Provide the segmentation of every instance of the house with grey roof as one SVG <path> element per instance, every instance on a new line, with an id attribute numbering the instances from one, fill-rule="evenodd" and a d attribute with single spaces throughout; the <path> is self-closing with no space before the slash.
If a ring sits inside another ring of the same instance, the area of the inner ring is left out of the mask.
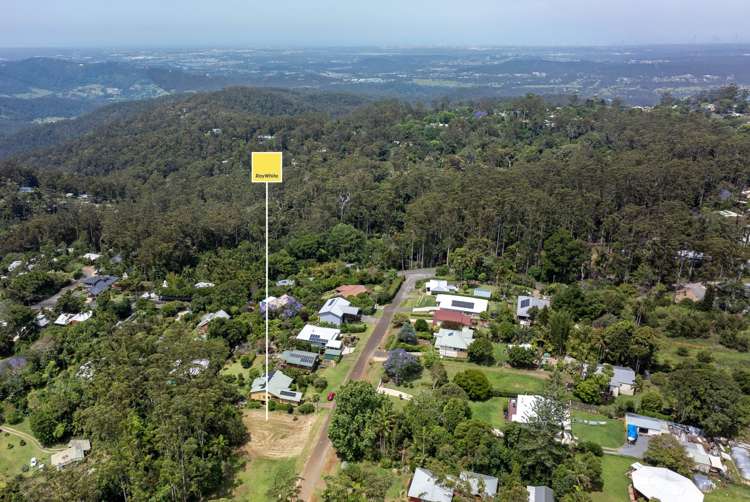
<path id="1" fill-rule="evenodd" d="M 533 307 L 539 310 L 550 307 L 550 300 L 546 298 L 540 298 L 529 296 L 518 296 L 517 303 L 516 316 L 521 324 L 529 324 L 531 316 L 529 312 Z"/>
<path id="2" fill-rule="evenodd" d="M 625 418 L 626 426 L 634 426 L 637 430 L 638 434 L 645 435 L 657 435 L 665 433 L 669 433 L 669 422 L 656 418 L 630 413 L 626 413 Z"/>
<path id="3" fill-rule="evenodd" d="M 323 322 L 338 326 L 346 322 L 353 321 L 358 321 L 361 317 L 359 308 L 352 306 L 348 300 L 339 297 L 335 297 L 326 301 L 319 313 L 319 319 Z"/>
<path id="4" fill-rule="evenodd" d="M 319 355 L 315 353 L 306 351 L 296 350 L 284 350 L 280 356 L 280 359 L 287 365 L 307 370 L 314 370 L 318 362 Z"/>
<path id="5" fill-rule="evenodd" d="M 51 464 L 59 470 L 72 463 L 83 460 L 86 452 L 90 451 L 91 447 L 90 441 L 87 439 L 82 439 L 78 440 L 72 440 L 68 443 L 68 447 L 64 450 L 52 454 L 51 459 Z"/>
<path id="6" fill-rule="evenodd" d="M 107 275 L 95 275 L 93 276 L 84 278 L 81 282 L 89 295 L 96 297 L 108 289 L 119 280 L 119 277 Z"/>
<path id="7" fill-rule="evenodd" d="M 554 502 L 554 493 L 550 487 L 544 486 L 526 486 L 527 490 L 529 494 L 529 502 Z"/>
<path id="8" fill-rule="evenodd" d="M 468 483 L 471 495 L 482 498 L 491 499 L 496 495 L 498 488 L 498 478 L 483 474 L 468 471 L 464 471 L 459 474 L 459 479 L 464 482 Z"/>
<path id="9" fill-rule="evenodd" d="M 633 396 L 635 392 L 636 376 L 635 371 L 628 367 L 616 366 L 612 366 L 613 374 L 609 383 L 609 392 L 614 397 L 621 395 Z M 597 365 L 596 373 L 600 374 L 604 372 L 604 365 Z"/>
<path id="10" fill-rule="evenodd" d="M 435 336 L 435 340 L 434 345 L 441 357 L 464 358 L 468 358 L 468 348 L 474 340 L 473 335 L 475 330 L 465 327 L 460 330 L 441 328 Z"/>
<path id="11" fill-rule="evenodd" d="M 452 489 L 442 484 L 436 476 L 431 471 L 421 468 L 416 468 L 409 487 L 407 495 L 411 502 L 451 502 L 453 497 L 453 493 Z"/>
<path id="12" fill-rule="evenodd" d="M 482 288 L 475 288 L 473 291 L 473 296 L 486 299 L 491 299 L 492 293 L 492 291 L 488 289 Z"/>
<path id="13" fill-rule="evenodd" d="M 266 379 L 265 375 L 255 379 L 252 383 L 250 397 L 252 400 L 265 401 L 267 396 L 281 402 L 293 404 L 299 404 L 302 398 L 302 393 L 290 390 L 293 379 L 283 373 L 279 370 L 275 370 L 268 375 L 268 386 L 266 389 Z"/>

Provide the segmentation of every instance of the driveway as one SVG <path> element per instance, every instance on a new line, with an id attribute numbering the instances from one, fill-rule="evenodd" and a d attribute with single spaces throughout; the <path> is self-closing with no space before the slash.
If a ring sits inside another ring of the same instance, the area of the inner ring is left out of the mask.
<path id="1" fill-rule="evenodd" d="M 54 295 L 30 306 L 31 309 L 38 311 L 44 309 L 53 309 L 56 305 L 59 298 L 66 292 L 74 289 L 78 287 L 83 279 L 94 276 L 96 272 L 95 266 L 84 266 L 82 269 L 82 277 L 73 281 L 70 285 L 64 287 Z"/>
<path id="2" fill-rule="evenodd" d="M 413 289 L 417 281 L 434 276 L 434 269 L 420 269 L 400 273 L 405 276 L 405 280 L 392 302 L 383 309 L 383 314 L 378 321 L 372 333 L 354 366 L 344 382 L 363 379 L 366 375 L 369 363 L 386 334 L 394 315 L 398 311 L 398 307 Z M 307 502 L 312 501 L 316 489 L 322 481 L 322 474 L 327 460 L 335 453 L 328 439 L 328 429 L 332 413 L 328 414 L 320 429 L 319 435 L 301 474 L 300 489 L 300 499 Z M 332 407 L 335 408 L 335 400 Z"/>
<path id="3" fill-rule="evenodd" d="M 639 435 L 635 443 L 636 444 L 627 444 L 623 446 L 617 450 L 618 454 L 624 456 L 628 456 L 637 458 L 642 459 L 648 447 L 650 440 L 650 436 Z"/>

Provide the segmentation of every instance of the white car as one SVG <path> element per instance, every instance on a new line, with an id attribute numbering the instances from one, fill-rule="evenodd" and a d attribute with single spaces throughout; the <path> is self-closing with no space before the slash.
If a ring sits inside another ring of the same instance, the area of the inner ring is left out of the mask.
<path id="1" fill-rule="evenodd" d="M 37 466 L 38 462 L 36 457 L 32 457 L 30 460 L 30 465 L 32 468 Z"/>

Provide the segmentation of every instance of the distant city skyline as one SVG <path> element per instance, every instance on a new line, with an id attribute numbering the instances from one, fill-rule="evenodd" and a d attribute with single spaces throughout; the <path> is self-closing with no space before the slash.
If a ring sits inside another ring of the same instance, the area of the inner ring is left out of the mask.
<path id="1" fill-rule="evenodd" d="M 746 0 L 609 0 L 466 0 L 458 2 L 448 0 L 414 1 L 383 0 L 374 2 L 280 0 L 266 3 L 231 0 L 209 2 L 165 0 L 158 3 L 141 0 L 114 3 L 89 0 L 11 0 L 0 18 L 0 47 L 66 47 L 87 48 L 110 47 L 137 48 L 212 47 L 441 46 L 599 46 L 724 43 L 749 43 L 750 37 L 746 28 L 750 5 Z"/>

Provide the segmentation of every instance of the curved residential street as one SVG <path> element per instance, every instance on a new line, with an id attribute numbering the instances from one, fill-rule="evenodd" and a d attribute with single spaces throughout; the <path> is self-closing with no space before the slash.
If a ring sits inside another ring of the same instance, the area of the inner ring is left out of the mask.
<path id="1" fill-rule="evenodd" d="M 401 287 L 391 303 L 385 306 L 383 313 L 374 328 L 372 334 L 367 341 L 356 362 L 345 381 L 360 380 L 366 376 L 369 363 L 387 332 L 395 313 L 399 311 L 399 306 L 413 289 L 418 280 L 429 278 L 434 275 L 434 269 L 420 269 L 403 272 L 405 279 Z M 332 411 L 326 418 L 320 429 L 314 446 L 301 474 L 300 489 L 300 498 L 307 502 L 312 501 L 316 488 L 322 484 L 322 475 L 327 462 L 335 454 L 327 435 Z M 335 400 L 332 406 L 335 410 Z"/>

